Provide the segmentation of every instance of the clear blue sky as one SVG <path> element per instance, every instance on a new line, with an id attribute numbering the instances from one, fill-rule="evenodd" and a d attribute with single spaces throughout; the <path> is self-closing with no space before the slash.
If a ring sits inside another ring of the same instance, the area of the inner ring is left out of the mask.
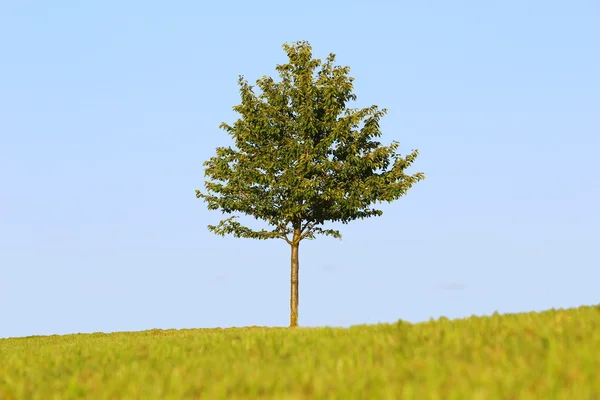
<path id="1" fill-rule="evenodd" d="M 600 304 L 600 152 L 600 1 L 583 1 L 329 1 L 282 2 L 278 1 L 108 1 L 5 1 L 0 6 L 0 337 L 75 333 L 257 325 L 286 326 L 289 322 L 289 246 L 281 240 L 263 241 L 218 237 L 205 227 L 220 220 L 220 212 L 209 212 L 193 191 L 204 188 L 203 162 L 231 140 L 217 125 L 236 120 L 232 107 L 240 102 L 236 78 L 241 74 L 252 82 L 264 74 L 276 77 L 275 65 L 288 61 L 281 44 L 308 39 L 317 58 L 336 53 L 338 65 L 351 65 L 358 101 L 351 106 L 377 105 L 390 109 L 382 121 L 384 143 L 399 140 L 403 154 L 416 147 L 422 152 L 412 169 L 428 176 L 399 201 L 383 207 L 384 216 L 341 226 L 343 241 L 325 237 L 303 242 L 300 251 L 300 326 L 337 326 L 405 320 L 415 322 L 445 316 L 449 318 Z"/>

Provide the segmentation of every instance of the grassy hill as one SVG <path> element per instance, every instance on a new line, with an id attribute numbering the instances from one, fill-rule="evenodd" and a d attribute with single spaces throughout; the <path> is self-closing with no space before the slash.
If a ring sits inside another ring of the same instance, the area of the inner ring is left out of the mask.
<path id="1" fill-rule="evenodd" d="M 101 333 L 0 339 L 0 399 L 194 399 L 276 398 L 281 399 L 477 399 L 538 399 L 600 400 L 600 306 L 535 313 L 511 314 L 453 320 L 444 319 L 416 324 L 403 322 L 342 328 L 264 328 L 260 327 L 216 329 L 160 330 L 106 334 Z"/>

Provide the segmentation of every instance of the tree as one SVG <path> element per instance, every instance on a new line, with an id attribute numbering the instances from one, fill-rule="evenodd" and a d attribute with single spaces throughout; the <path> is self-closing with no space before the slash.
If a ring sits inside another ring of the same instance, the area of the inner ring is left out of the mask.
<path id="1" fill-rule="evenodd" d="M 346 104 L 357 99 L 352 92 L 354 78 L 348 76 L 350 67 L 334 66 L 335 54 L 330 54 L 324 63 L 312 57 L 312 48 L 308 42 L 303 41 L 283 45 L 290 63 L 275 66 L 282 81 L 276 82 L 270 77 L 264 76 L 255 83 L 262 92 L 257 95 L 243 76 L 239 77 L 241 104 L 232 108 L 242 116 L 231 126 L 225 123 L 219 125 L 235 140 L 235 147 L 218 147 L 214 156 L 204 163 L 206 176 L 212 180 L 205 182 L 206 194 L 196 190 L 196 196 L 206 202 L 209 210 L 221 210 L 223 214 L 242 213 L 267 223 L 270 229 L 253 230 L 237 221 L 238 215 L 233 215 L 207 228 L 214 233 L 223 236 L 230 234 L 238 238 L 269 239 L 276 238 L 285 240 L 291 247 L 291 278 L 290 327 L 298 326 L 298 303 L 299 244 L 304 239 L 314 239 L 317 233 L 341 239 L 340 231 L 321 228 L 327 222 L 347 223 L 354 220 L 383 215 L 383 211 L 370 207 L 375 202 L 391 202 L 400 198 L 417 182 L 425 178 L 423 172 L 408 176 L 404 171 L 416 160 L 418 149 L 403 157 L 396 153 L 399 142 L 384 146 L 372 138 L 381 136 L 379 120 L 387 111 L 376 106 L 360 109 L 347 108 Z"/>

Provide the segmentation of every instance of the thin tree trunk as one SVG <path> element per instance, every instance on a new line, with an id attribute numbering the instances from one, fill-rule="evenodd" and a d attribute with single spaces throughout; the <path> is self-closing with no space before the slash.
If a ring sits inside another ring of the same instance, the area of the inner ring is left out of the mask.
<path id="1" fill-rule="evenodd" d="M 291 247 L 291 285 L 290 308 L 290 327 L 293 328 L 298 326 L 298 316 L 299 294 L 299 259 L 298 255 L 299 245 L 300 229 L 295 229 Z"/>

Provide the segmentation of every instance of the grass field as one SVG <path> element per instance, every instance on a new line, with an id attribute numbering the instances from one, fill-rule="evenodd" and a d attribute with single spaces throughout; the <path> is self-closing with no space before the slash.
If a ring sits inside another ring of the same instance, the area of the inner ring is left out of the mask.
<path id="1" fill-rule="evenodd" d="M 260 327 L 217 329 L 162 330 L 107 334 L 103 333 L 0 339 L 0 399 L 235 399 L 247 398 L 300 399 L 537 399 L 600 400 L 600 306 L 535 313 L 497 315 L 456 320 L 441 319 L 424 323 L 412 324 L 400 321 L 394 324 L 367 325 L 348 328 L 264 328 Z"/>

